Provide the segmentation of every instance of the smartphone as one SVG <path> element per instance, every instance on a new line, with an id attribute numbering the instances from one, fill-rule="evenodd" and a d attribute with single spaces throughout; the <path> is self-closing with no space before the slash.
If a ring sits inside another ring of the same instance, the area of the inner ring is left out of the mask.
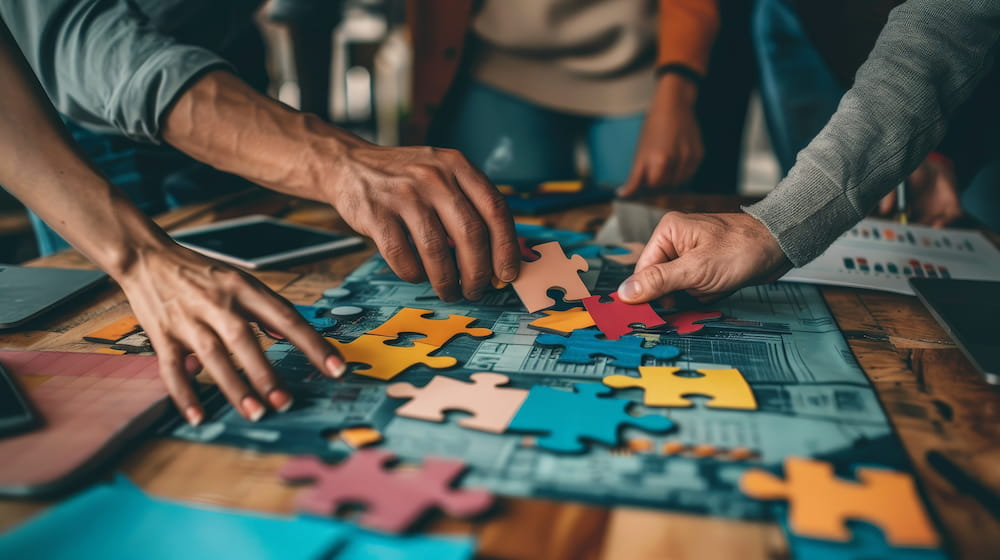
<path id="1" fill-rule="evenodd" d="M 9 374 L 0 364 L 0 437 L 6 437 L 23 433 L 40 425 L 40 418 L 30 405 L 29 401 L 12 374 Z"/>
<path id="2" fill-rule="evenodd" d="M 360 237 L 336 234 L 328 231 L 293 224 L 262 215 L 254 215 L 220 222 L 177 232 L 171 235 L 178 243 L 216 259 L 250 269 L 257 269 L 325 254 L 363 247 L 363 241 Z"/>

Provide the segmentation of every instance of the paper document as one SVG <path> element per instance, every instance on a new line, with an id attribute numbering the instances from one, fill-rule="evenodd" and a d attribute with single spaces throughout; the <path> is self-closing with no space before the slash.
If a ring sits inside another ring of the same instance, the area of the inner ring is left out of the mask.
<path id="1" fill-rule="evenodd" d="M 1000 280 L 1000 252 L 981 232 L 950 229 L 939 229 L 917 225 L 903 225 L 885 220 L 865 219 L 838 239 L 827 251 L 806 266 L 794 269 L 783 277 L 784 281 L 843 286 L 887 291 L 911 295 L 915 294 L 907 281 L 911 277 L 949 278 L 975 280 Z"/>

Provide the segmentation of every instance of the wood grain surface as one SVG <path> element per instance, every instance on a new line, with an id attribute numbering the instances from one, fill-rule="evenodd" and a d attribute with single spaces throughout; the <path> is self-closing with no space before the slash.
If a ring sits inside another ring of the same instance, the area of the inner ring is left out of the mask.
<path id="1" fill-rule="evenodd" d="M 925 456 L 930 449 L 940 451 L 976 480 L 1000 495 L 1000 391 L 987 385 L 915 297 L 860 290 L 825 287 L 824 295 L 860 364 L 874 384 L 897 433 L 906 448 L 954 557 L 963 559 L 1000 558 L 1000 523 L 972 496 L 963 494 L 928 465 Z M 473 522 L 435 520 L 426 528 L 434 532 L 475 534 L 481 558 L 528 559 L 787 559 L 788 548 L 777 525 L 625 508 L 606 509 L 587 505 L 529 499 L 503 498 L 495 514 Z M 149 438 L 136 444 L 103 471 L 106 476 L 118 467 L 149 492 L 166 497 L 271 512 L 290 512 L 293 490 L 281 484 L 273 474 L 285 456 L 164 439 Z M 117 287 L 110 285 L 64 310 L 48 316 L 25 331 L 0 335 L 0 348 L 95 351 L 102 346 L 82 341 L 83 335 L 130 313 L 127 302 Z M 316 204 L 255 192 L 177 210 L 157 219 L 167 229 L 195 226 L 229 217 L 253 213 L 276 214 L 301 223 L 346 233 L 350 230 L 332 210 Z M 371 242 L 364 251 L 299 265 L 286 270 L 255 273 L 260 279 L 295 303 L 311 303 L 372 254 Z M 525 218 L 532 223 L 592 232 L 611 214 L 610 206 L 603 203 L 541 218 Z M 663 195 L 648 200 L 667 209 L 685 211 L 737 211 L 744 200 L 726 196 Z M 0 531 L 46 507 L 48 502 L 0 500 Z M 36 260 L 33 265 L 88 268 L 93 266 L 74 251 Z"/>

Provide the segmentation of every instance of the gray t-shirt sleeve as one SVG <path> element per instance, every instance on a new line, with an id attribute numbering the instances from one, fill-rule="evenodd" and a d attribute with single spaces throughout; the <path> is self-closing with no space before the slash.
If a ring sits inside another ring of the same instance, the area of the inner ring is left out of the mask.
<path id="1" fill-rule="evenodd" d="M 792 264 L 800 267 L 818 256 L 841 234 L 865 216 L 884 195 L 905 178 L 944 137 L 949 116 L 971 94 L 983 76 L 991 69 L 1000 32 L 1000 0 L 910 0 L 893 10 L 869 58 L 858 71 L 853 88 L 844 95 L 834 116 L 812 142 L 798 154 L 795 166 L 770 195 L 743 210 L 761 221 L 775 237 Z"/>
<path id="2" fill-rule="evenodd" d="M 99 131 L 115 131 L 135 140 L 159 143 L 164 114 L 191 82 L 210 69 L 229 68 L 228 63 L 217 55 L 201 47 L 182 44 L 158 30 L 135 5 L 128 1 L 11 0 L 0 2 L 0 12 L 55 107 L 75 122 Z"/>

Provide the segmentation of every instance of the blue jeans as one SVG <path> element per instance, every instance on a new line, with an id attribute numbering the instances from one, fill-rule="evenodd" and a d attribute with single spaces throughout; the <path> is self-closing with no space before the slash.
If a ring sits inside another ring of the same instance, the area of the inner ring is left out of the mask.
<path id="1" fill-rule="evenodd" d="M 577 142 L 584 139 L 589 157 L 592 181 L 598 185 L 617 186 L 625 182 L 630 171 L 644 117 L 643 113 L 621 116 L 583 116 L 551 110 L 472 80 L 456 98 L 447 122 L 437 133 L 432 143 L 459 150 L 495 183 L 536 183 L 549 180 L 575 179 L 578 175 L 575 154 Z"/>

